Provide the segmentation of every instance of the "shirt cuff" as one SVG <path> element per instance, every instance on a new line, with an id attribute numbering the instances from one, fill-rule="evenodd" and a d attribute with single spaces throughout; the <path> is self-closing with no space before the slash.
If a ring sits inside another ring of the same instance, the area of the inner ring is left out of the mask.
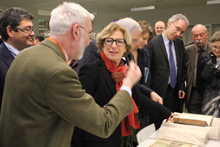
<path id="1" fill-rule="evenodd" d="M 127 86 L 123 86 L 119 88 L 121 89 L 119 90 L 124 90 L 128 92 L 131 97 L 132 93 L 131 89 Z"/>

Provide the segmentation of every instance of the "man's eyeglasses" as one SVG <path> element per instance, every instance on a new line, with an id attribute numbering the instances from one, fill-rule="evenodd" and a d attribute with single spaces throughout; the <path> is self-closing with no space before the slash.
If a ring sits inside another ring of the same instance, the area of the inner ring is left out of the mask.
<path id="1" fill-rule="evenodd" d="M 139 39 L 132 39 L 132 42 L 137 43 L 138 43 Z"/>
<path id="2" fill-rule="evenodd" d="M 220 50 L 220 46 L 213 45 L 213 49 L 217 49 Z"/>
<path id="3" fill-rule="evenodd" d="M 16 26 L 16 29 L 15 27 L 14 31 L 18 31 L 19 30 L 25 33 L 30 34 L 33 32 L 34 32 L 34 28 L 30 26 L 24 27 L 20 27 Z"/>
<path id="4" fill-rule="evenodd" d="M 174 25 L 177 32 L 180 32 L 180 34 L 184 34 L 186 32 L 182 31 L 182 29 L 180 27 L 176 26 L 174 22 L 172 22 Z"/>
<path id="5" fill-rule="evenodd" d="M 114 40 L 113 38 L 105 38 L 104 40 L 105 44 L 110 46 L 115 42 L 118 47 L 121 47 L 127 42 L 123 39 L 118 39 Z"/>

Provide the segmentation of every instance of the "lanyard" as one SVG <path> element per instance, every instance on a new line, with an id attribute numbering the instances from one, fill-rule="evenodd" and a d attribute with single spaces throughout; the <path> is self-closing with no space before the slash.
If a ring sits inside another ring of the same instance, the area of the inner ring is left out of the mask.
<path id="1" fill-rule="evenodd" d="M 68 63 L 67 60 L 66 55 L 62 46 L 54 40 L 50 38 L 48 38 L 46 39 L 58 45 L 63 53 L 65 57 L 66 63 Z"/>

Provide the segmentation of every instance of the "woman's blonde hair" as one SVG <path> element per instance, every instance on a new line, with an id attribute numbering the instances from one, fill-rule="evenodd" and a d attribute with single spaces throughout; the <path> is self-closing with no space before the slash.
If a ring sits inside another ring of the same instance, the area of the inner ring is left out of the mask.
<path id="1" fill-rule="evenodd" d="M 138 22 L 142 29 L 142 31 L 141 35 L 145 34 L 147 31 L 149 34 L 149 40 L 148 38 L 149 42 L 153 37 L 154 35 L 154 31 L 150 24 L 146 21 L 140 21 Z"/>
<path id="2" fill-rule="evenodd" d="M 220 41 L 220 31 L 216 31 L 218 32 L 215 32 L 211 38 L 211 42 L 214 43 L 212 42 Z"/>
<path id="3" fill-rule="evenodd" d="M 132 48 L 131 36 L 129 32 L 125 27 L 118 24 L 114 22 L 112 22 L 106 26 L 99 34 L 98 32 L 96 44 L 97 44 L 99 54 L 101 51 L 102 53 L 102 49 L 104 45 L 105 38 L 109 37 L 113 32 L 118 30 L 122 32 L 124 37 L 126 48 L 126 54 L 125 52 L 124 56 L 127 56 L 130 51 Z"/>

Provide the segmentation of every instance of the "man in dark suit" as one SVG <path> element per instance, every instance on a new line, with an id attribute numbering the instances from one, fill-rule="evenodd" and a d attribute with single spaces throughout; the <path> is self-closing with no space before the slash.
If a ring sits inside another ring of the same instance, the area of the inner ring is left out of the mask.
<path id="1" fill-rule="evenodd" d="M 81 58 L 84 48 L 89 42 L 89 33 L 92 29 L 92 25 L 91 20 L 95 17 L 78 4 L 68 2 L 64 2 L 51 12 L 50 27 L 51 36 L 39 44 L 22 51 L 16 57 L 12 63 L 7 73 L 2 104 L 2 108 L 0 120 L 0 147 L 28 147 L 32 146 L 37 147 L 70 147 L 70 143 L 75 125 L 76 126 L 100 137 L 109 137 L 124 117 L 128 115 L 133 110 L 133 106 L 131 98 L 131 89 L 136 82 L 140 80 L 141 72 L 137 65 L 133 62 L 130 62 L 127 74 L 120 89 L 109 102 L 103 107 L 98 106 L 92 97 L 83 90 L 81 84 L 78 79 L 77 73 L 68 66 L 68 61 Z"/>
<path id="2" fill-rule="evenodd" d="M 1 105 L 6 74 L 12 62 L 17 54 L 23 49 L 32 45 L 32 37 L 35 35 L 33 31 L 33 24 L 31 20 L 34 18 L 30 13 L 25 10 L 21 8 L 11 8 L 4 11 L 0 20 L 0 33 L 4 41 L 0 46 L 0 112 L 1 110 Z"/>
<path id="3" fill-rule="evenodd" d="M 187 28 L 189 24 L 188 19 L 184 15 L 180 14 L 176 14 L 171 17 L 168 21 L 167 28 L 162 34 L 154 38 L 147 46 L 150 56 L 150 64 L 151 80 L 150 87 L 163 98 L 163 104 L 173 112 L 177 111 L 178 112 L 182 112 L 182 100 L 185 95 L 184 89 L 185 90 L 186 71 L 185 60 L 185 50 L 183 42 L 179 37 Z M 159 128 L 162 121 L 158 118 L 153 118 L 154 122 L 155 122 L 156 128 Z"/>
<path id="4" fill-rule="evenodd" d="M 186 101 L 186 105 L 188 112 L 192 113 L 201 114 L 202 99 L 204 90 L 202 81 L 200 76 L 201 74 L 201 63 L 200 63 L 202 59 L 199 59 L 199 54 L 201 51 L 201 57 L 203 57 L 211 52 L 212 48 L 212 44 L 208 41 L 209 34 L 205 25 L 199 24 L 198 24 L 193 27 L 191 33 L 192 31 L 193 44 L 187 46 L 186 49 L 186 57 L 187 77 L 187 86 Z"/>

